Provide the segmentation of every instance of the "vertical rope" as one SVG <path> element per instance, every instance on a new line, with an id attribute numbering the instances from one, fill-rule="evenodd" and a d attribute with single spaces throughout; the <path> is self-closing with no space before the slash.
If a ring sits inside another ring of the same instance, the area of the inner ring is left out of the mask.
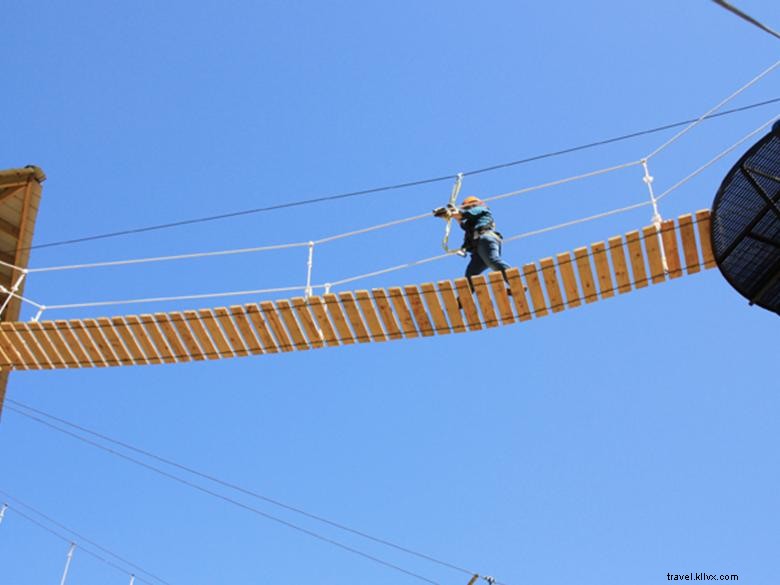
<path id="1" fill-rule="evenodd" d="M 69 570 L 73 555 L 76 545 L 75 543 L 71 542 L 68 552 L 66 562 L 61 580 L 60 585 L 65 585 Z"/>
<path id="2" fill-rule="evenodd" d="M 656 197 L 654 191 L 653 184 L 654 178 L 650 174 L 647 159 L 641 160 L 644 172 L 643 182 L 647 185 L 650 199 L 653 209 L 652 223 L 655 228 L 664 272 L 668 274 L 668 266 L 663 239 L 661 233 L 662 217 L 660 213 Z"/>
<path id="3" fill-rule="evenodd" d="M 0 508 L 0 523 L 1 525 L 4 518 L 4 516 L 8 508 L 8 506 L 7 504 L 3 504 L 2 508 Z"/>
<path id="4" fill-rule="evenodd" d="M 304 294 L 305 298 L 310 298 L 313 292 L 312 290 L 311 281 L 313 264 L 314 242 L 310 241 L 308 245 L 307 277 L 306 281 L 306 285 Z"/>
<path id="5" fill-rule="evenodd" d="M 463 173 L 458 173 L 452 189 L 448 205 L 455 205 L 456 201 L 461 189 L 463 176 Z M 448 216 L 446 221 L 445 232 L 442 244 L 443 249 L 447 252 L 451 251 L 448 247 L 448 242 L 451 230 L 451 226 L 452 220 L 451 216 Z"/>

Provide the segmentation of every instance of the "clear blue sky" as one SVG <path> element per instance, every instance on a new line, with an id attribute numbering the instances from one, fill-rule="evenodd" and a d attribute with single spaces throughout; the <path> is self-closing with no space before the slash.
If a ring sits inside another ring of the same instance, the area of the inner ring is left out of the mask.
<path id="1" fill-rule="evenodd" d="M 777 340 L 777 317 L 746 304 L 714 270 L 526 324 L 463 335 L 184 365 L 12 374 L 8 397 L 359 530 L 514 585 L 665 584 L 667 572 L 738 573 L 741 583 L 772 584 L 780 571 Z M 35 244 L 457 173 L 696 117 L 770 66 L 780 54 L 778 42 L 707 1 L 604 2 L 352 2 L 76 2 L 13 3 L 3 9 L 0 169 L 37 163 L 47 173 Z M 7 411 L 0 425 L 0 488 L 172 584 L 411 584 L 421 581 L 194 491 Z M 31 267 L 303 241 L 421 213 L 446 202 L 451 184 L 445 183 L 91 243 L 34 250 Z M 26 293 L 45 304 L 300 285 L 306 276 L 304 249 L 217 260 L 31 277 Z M 511 199 L 492 206 L 502 231 L 511 235 L 646 200 L 640 168 Z M 443 225 L 434 219 L 318 248 L 313 280 L 326 282 L 438 254 Z M 466 179 L 463 193 L 489 196 L 641 158 L 674 134 L 669 132 Z M 59 582 L 68 545 L 9 510 L 0 528 L 0 584 L 29 585 Z M 660 192 L 778 113 L 777 104 L 704 123 L 650 162 Z M 505 258 L 517 265 L 646 225 L 650 212 L 646 209 L 506 245 Z M 469 577 L 241 496 L 253 506 L 442 584 L 465 585 Z M 708 207 L 722 178 L 747 144 L 665 199 L 660 209 L 666 218 Z M 361 288 L 460 277 L 466 262 L 454 258 L 360 283 Z M 69 585 L 127 584 L 128 577 L 77 549 Z M 734 108 L 780 96 L 777 71 L 727 105 Z M 739 6 L 778 29 L 776 2 L 740 0 Z M 132 313 L 222 304 L 207 302 L 127 308 Z M 51 312 L 52 319 L 113 314 L 109 309 Z"/>

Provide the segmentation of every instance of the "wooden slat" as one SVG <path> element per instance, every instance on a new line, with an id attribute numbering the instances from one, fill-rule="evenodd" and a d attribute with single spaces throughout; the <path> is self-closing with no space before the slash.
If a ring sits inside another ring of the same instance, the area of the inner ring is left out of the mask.
<path id="1" fill-rule="evenodd" d="M 114 329 L 110 319 L 103 317 L 97 319 L 97 323 L 109 345 L 113 353 L 118 359 L 120 364 L 125 365 L 133 365 L 134 363 L 133 359 L 125 348 L 117 333 Z"/>
<path id="2" fill-rule="evenodd" d="M 43 365 L 38 360 L 31 352 L 24 340 L 12 323 L 5 322 L 0 324 L 0 329 L 5 335 L 9 343 L 20 357 L 20 365 L 26 369 L 43 369 Z"/>
<path id="3" fill-rule="evenodd" d="M 453 286 L 451 281 L 438 281 L 437 287 L 445 306 L 449 320 L 452 325 L 452 330 L 456 333 L 466 332 L 466 328 Z"/>
<path id="4" fill-rule="evenodd" d="M 425 310 L 420 293 L 416 286 L 409 285 L 404 287 L 405 294 L 410 306 L 419 331 L 424 336 L 432 336 L 435 332 L 432 324 Z"/>
<path id="5" fill-rule="evenodd" d="M 340 343 L 334 326 L 330 319 L 323 299 L 317 296 L 314 296 L 307 299 L 307 304 L 314 315 L 327 346 L 332 347 L 338 346 Z"/>
<path id="6" fill-rule="evenodd" d="M 323 295 L 323 299 L 338 333 L 339 340 L 344 344 L 354 344 L 355 340 L 346 322 L 346 318 L 335 294 L 329 293 Z"/>
<path id="7" fill-rule="evenodd" d="M 245 310 L 257 333 L 266 353 L 277 353 L 280 351 L 271 333 L 258 305 L 253 303 L 245 305 Z"/>
<path id="8" fill-rule="evenodd" d="M 4 332 L 0 331 L 0 368 L 5 371 L 17 368 L 21 360 L 19 359 L 18 354 L 12 347 Z"/>
<path id="9" fill-rule="evenodd" d="M 556 262 L 563 281 L 568 307 L 573 308 L 580 307 L 582 299 L 580 295 L 578 285 L 573 266 L 574 261 L 572 255 L 568 252 L 556 254 Z"/>
<path id="10" fill-rule="evenodd" d="M 709 209 L 696 211 L 695 215 L 699 236 L 699 241 L 701 248 L 704 264 L 704 268 L 709 269 L 715 267 L 716 265 L 712 247 L 711 234 L 711 214 Z"/>
<path id="11" fill-rule="evenodd" d="M 45 369 L 63 368 L 64 364 L 46 335 L 39 323 L 19 323 L 27 330 L 29 337 L 28 346 L 33 342 L 40 350 L 42 355 L 49 367 Z"/>
<path id="12" fill-rule="evenodd" d="M 261 310 L 275 337 L 277 342 L 277 347 L 284 352 L 289 352 L 295 349 L 293 342 L 284 327 L 274 304 L 270 301 L 262 301 L 260 305 Z"/>
<path id="13" fill-rule="evenodd" d="M 458 278 L 454 281 L 457 292 L 457 298 L 460 303 L 462 310 L 466 317 L 467 324 L 470 331 L 475 331 L 483 329 L 480 318 L 469 283 L 466 278 Z"/>
<path id="14" fill-rule="evenodd" d="M 490 283 L 496 303 L 502 325 L 513 324 L 515 321 L 507 291 L 507 283 L 504 279 L 503 273 L 499 271 L 493 271 L 488 274 L 488 280 Z"/>
<path id="15" fill-rule="evenodd" d="M 667 264 L 668 272 L 671 279 L 680 278 L 683 274 L 680 262 L 680 258 L 678 250 L 675 224 L 674 220 L 670 220 L 662 221 L 661 228 L 662 241 Z"/>
<path id="16" fill-rule="evenodd" d="M 631 291 L 631 284 L 625 255 L 623 239 L 622 236 L 616 236 L 608 239 L 614 273 L 617 281 L 619 294 L 623 294 Z"/>
<path id="17" fill-rule="evenodd" d="M 168 343 L 163 336 L 154 318 L 151 314 L 143 314 L 138 317 L 143 326 L 143 330 L 147 333 L 149 338 L 156 348 L 157 352 L 161 357 L 164 363 L 175 363 L 176 360 Z"/>
<path id="18" fill-rule="evenodd" d="M 531 298 L 533 306 L 533 313 L 536 318 L 548 315 L 544 294 L 541 287 L 536 265 L 533 263 L 528 263 L 523 266 L 523 271 Z"/>
<path id="19" fill-rule="evenodd" d="M 196 310 L 188 310 L 183 312 L 183 316 L 195 336 L 202 351 L 202 355 L 207 359 L 213 360 L 221 357 L 219 350 L 214 344 Z"/>
<path id="20" fill-rule="evenodd" d="M 62 334 L 58 329 L 57 325 L 52 321 L 44 321 L 40 324 L 47 333 L 50 340 L 53 344 L 60 356 L 66 368 L 75 368 L 80 367 L 80 362 L 69 346 Z"/>
<path id="21" fill-rule="evenodd" d="M 486 278 L 482 275 L 478 275 L 471 278 L 472 285 L 474 289 L 481 312 L 483 322 L 487 328 L 492 328 L 497 327 L 499 323 L 490 294 Z"/>
<path id="22" fill-rule="evenodd" d="M 387 292 L 391 302 L 394 307 L 399 320 L 401 329 L 405 337 L 410 338 L 415 338 L 419 335 L 410 311 L 405 301 L 403 291 L 398 287 L 390 287 Z"/>
<path id="23" fill-rule="evenodd" d="M 122 316 L 116 316 L 111 319 L 112 324 L 123 342 L 133 361 L 138 364 L 146 364 L 148 361 L 140 345 L 133 335 L 132 331 Z"/>
<path id="24" fill-rule="evenodd" d="M 387 331 L 388 337 L 392 340 L 402 339 L 402 333 L 385 290 L 380 288 L 374 288 L 371 292 L 373 298 L 379 311 L 379 314 L 385 329 Z"/>
<path id="25" fill-rule="evenodd" d="M 189 354 L 179 338 L 170 320 L 170 316 L 166 313 L 159 312 L 154 314 L 154 319 L 162 332 L 169 346 L 172 350 L 174 356 L 178 362 L 187 362 L 192 361 L 193 357 Z"/>
<path id="26" fill-rule="evenodd" d="M 42 369 L 53 369 L 53 366 L 50 362 L 44 351 L 39 344 L 30 330 L 28 324 L 23 322 L 15 322 L 14 325 L 18 334 L 22 337 L 28 349 L 34 356 L 36 361 Z"/>
<path id="27" fill-rule="evenodd" d="M 554 262 L 551 256 L 540 260 L 539 262 L 542 272 L 543 279 L 545 283 L 545 287 L 547 291 L 547 295 L 550 300 L 550 307 L 554 313 L 556 313 L 564 310 L 565 306 L 556 271 Z"/>
<path id="28" fill-rule="evenodd" d="M 520 276 L 520 272 L 518 268 L 510 268 L 506 273 L 510 289 L 512 293 L 512 298 L 518 318 L 521 322 L 529 320 L 532 318 L 531 312 L 525 294 L 525 287 Z"/>
<path id="29" fill-rule="evenodd" d="M 260 355 L 264 353 L 261 344 L 256 335 L 249 319 L 246 313 L 245 307 L 241 305 L 234 305 L 229 308 L 234 321 L 249 351 L 253 355 Z"/>
<path id="30" fill-rule="evenodd" d="M 642 230 L 645 248 L 649 263 L 651 281 L 655 284 L 666 280 L 658 237 L 658 232 L 654 226 L 645 226 Z"/>
<path id="31" fill-rule="evenodd" d="M 119 359 L 114 353 L 109 342 L 100 326 L 95 319 L 83 319 L 83 323 L 86 330 L 91 337 L 97 350 L 103 355 L 105 363 L 109 366 L 116 366 L 120 365 Z"/>
<path id="32" fill-rule="evenodd" d="M 72 353 L 80 367 L 92 367 L 92 363 L 87 353 L 83 348 L 77 337 L 72 330 L 69 322 L 64 320 L 56 320 L 55 325 L 58 332 L 62 337 L 70 352 Z"/>
<path id="33" fill-rule="evenodd" d="M 591 303 L 597 301 L 598 297 L 592 271 L 588 250 L 585 246 L 574 249 L 574 253 L 581 289 L 583 292 L 583 297 L 586 303 Z"/>
<path id="34" fill-rule="evenodd" d="M 219 307 L 214 309 L 214 314 L 221 327 L 224 332 L 228 344 L 232 349 L 236 356 L 243 357 L 250 355 L 247 347 L 231 318 L 230 313 L 226 307 Z"/>
<path id="35" fill-rule="evenodd" d="M 150 364 L 159 364 L 163 363 L 162 356 L 151 340 L 149 334 L 143 324 L 139 316 L 135 315 L 128 315 L 125 319 L 147 358 Z"/>
<path id="36" fill-rule="evenodd" d="M 602 298 L 609 298 L 615 296 L 615 288 L 612 280 L 610 268 L 606 252 L 606 246 L 603 241 L 591 244 L 591 250 L 598 280 L 600 293 Z"/>
<path id="37" fill-rule="evenodd" d="M 372 341 L 377 342 L 383 342 L 388 339 L 384 332 L 381 325 L 379 316 L 376 311 L 367 290 L 359 290 L 355 292 L 356 299 L 363 313 L 371 335 Z"/>
<path id="38" fill-rule="evenodd" d="M 187 353 L 195 360 L 202 361 L 206 359 L 203 350 L 197 342 L 189 326 L 188 321 L 181 312 L 171 312 L 169 315 L 171 322 L 183 344 Z"/>
<path id="39" fill-rule="evenodd" d="M 691 214 L 682 214 L 678 219 L 684 254 L 687 273 L 692 274 L 699 272 L 701 268 L 700 266 L 698 250 L 696 244 L 696 238 L 693 226 L 693 219 Z"/>
<path id="40" fill-rule="evenodd" d="M 291 303 L 298 317 L 299 322 L 303 325 L 305 331 L 310 345 L 315 348 L 319 348 L 323 347 L 323 336 L 317 325 L 308 305 L 303 297 L 295 297 L 291 299 Z"/>
<path id="41" fill-rule="evenodd" d="M 280 300 L 276 302 L 277 309 L 283 320 L 292 338 L 296 348 L 299 350 L 308 350 L 309 346 L 305 339 L 303 333 L 294 316 L 290 303 L 285 300 Z"/>
<path id="42" fill-rule="evenodd" d="M 629 251 L 629 256 L 632 269 L 633 283 L 636 288 L 642 288 L 648 286 L 648 282 L 645 267 L 645 262 L 640 240 L 639 232 L 635 230 L 627 233 L 625 235 Z"/>
<path id="43" fill-rule="evenodd" d="M 104 357 L 89 334 L 86 328 L 86 323 L 80 320 L 74 319 L 69 321 L 70 329 L 74 332 L 94 367 L 105 367 L 108 365 Z"/>
<path id="44" fill-rule="evenodd" d="M 341 292 L 338 296 L 345 311 L 356 337 L 357 341 L 363 343 L 371 341 L 367 327 L 359 311 L 352 292 Z"/>
<path id="45" fill-rule="evenodd" d="M 420 287 L 424 299 L 435 328 L 436 333 L 441 335 L 450 334 L 451 330 L 446 318 L 445 313 L 433 283 L 423 283 Z"/>

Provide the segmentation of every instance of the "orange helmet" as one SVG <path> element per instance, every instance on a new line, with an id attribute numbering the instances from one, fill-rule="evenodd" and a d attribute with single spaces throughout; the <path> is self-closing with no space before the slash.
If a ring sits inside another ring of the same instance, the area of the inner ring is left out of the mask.
<path id="1" fill-rule="evenodd" d="M 484 202 L 476 196 L 469 196 L 464 199 L 461 204 L 461 207 L 468 208 L 480 205 L 484 205 Z"/>

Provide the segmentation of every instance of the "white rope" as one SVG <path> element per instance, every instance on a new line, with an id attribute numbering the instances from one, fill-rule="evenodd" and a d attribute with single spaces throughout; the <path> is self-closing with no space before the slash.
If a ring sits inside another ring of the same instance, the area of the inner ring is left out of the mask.
<path id="1" fill-rule="evenodd" d="M 61 580 L 60 585 L 65 585 L 67 578 L 74 551 L 76 547 L 76 544 L 71 542 L 67 555 L 66 562 Z"/>
<path id="2" fill-rule="evenodd" d="M 308 247 L 311 242 L 297 242 L 293 243 L 208 252 L 161 256 L 144 258 L 101 262 L 44 267 L 27 269 L 28 273 L 38 273 L 106 267 L 181 260 L 250 253 L 291 248 Z M 503 199 L 568 183 L 604 174 L 641 164 L 641 161 L 633 161 L 561 179 L 486 198 L 483 201 L 491 201 Z M 393 227 L 431 217 L 430 212 L 408 217 L 326 237 L 316 240 L 312 240 L 313 244 L 317 245 Z"/>
<path id="3" fill-rule="evenodd" d="M 107 267 L 180 260 L 261 252 L 275 250 L 303 247 L 309 246 L 309 242 L 292 243 L 216 251 L 163 256 L 101 262 L 81 264 L 55 266 L 39 268 L 32 268 L 27 270 L 28 273 L 39 273 L 82 269 L 102 267 Z"/>
<path id="4" fill-rule="evenodd" d="M 45 306 L 25 297 L 5 288 L 4 286 L 0 285 L 0 293 L 9 295 L 11 297 L 18 299 L 31 305 L 39 309 L 45 308 Z"/>
<path id="5" fill-rule="evenodd" d="M 329 286 L 333 286 L 340 285 L 356 281 L 375 276 L 377 276 L 405 269 L 435 261 L 440 260 L 453 255 L 452 253 L 448 253 L 435 256 L 388 268 L 343 279 L 329 283 Z"/>
<path id="6" fill-rule="evenodd" d="M 766 122 L 717 155 L 709 161 L 679 181 L 659 195 L 655 200 L 658 201 L 665 197 L 695 177 L 712 165 L 730 153 L 742 144 L 775 122 L 776 117 Z"/>
<path id="7" fill-rule="evenodd" d="M 290 287 L 224 292 L 162 297 L 139 298 L 135 299 L 104 301 L 53 305 L 42 307 L 48 310 L 61 309 L 70 309 L 116 305 L 141 304 L 183 300 L 191 300 L 254 295 L 279 292 L 301 291 L 305 290 L 306 286 L 295 286 Z M 315 286 L 314 288 L 321 288 L 321 286 Z"/>
<path id="8" fill-rule="evenodd" d="M 780 65 L 780 59 L 763 71 L 746 84 L 716 105 L 693 122 L 676 134 L 666 142 L 645 157 L 645 159 L 649 160 L 675 142 L 693 128 L 700 124 L 706 118 L 729 102 L 770 73 Z"/>

